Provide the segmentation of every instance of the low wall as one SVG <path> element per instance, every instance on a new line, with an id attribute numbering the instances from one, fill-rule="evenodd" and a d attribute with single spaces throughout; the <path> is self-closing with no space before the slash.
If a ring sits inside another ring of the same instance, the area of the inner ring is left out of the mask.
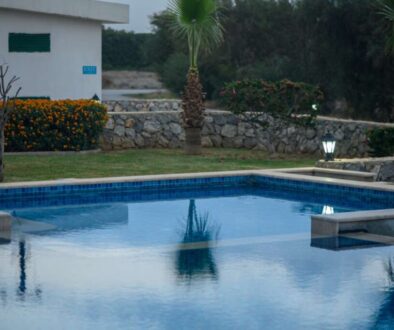
<path id="1" fill-rule="evenodd" d="M 367 158 L 345 159 L 340 159 L 333 161 L 326 162 L 324 161 L 320 161 L 315 165 L 318 167 L 332 169 L 336 169 L 357 171 L 375 173 L 376 175 L 376 181 L 383 181 L 394 182 L 394 157 L 385 157 L 383 158 Z"/>
<path id="2" fill-rule="evenodd" d="M 249 122 L 242 116 L 237 116 L 225 111 L 207 110 L 203 130 L 203 146 L 208 147 L 222 147 L 256 149 L 266 150 L 271 153 L 298 153 L 321 154 L 321 144 L 322 136 L 329 130 L 337 140 L 337 157 L 361 157 L 367 155 L 368 151 L 366 132 L 371 128 L 386 126 L 394 127 L 394 125 L 360 121 L 343 120 L 324 117 L 319 117 L 315 128 L 308 128 L 296 126 L 283 122 L 270 120 L 270 124 L 267 128 L 263 128 Z M 158 112 L 149 112 L 109 113 L 110 118 L 103 135 L 101 146 L 105 149 L 119 149 L 152 147 L 175 148 L 181 147 L 185 139 L 178 111 L 160 111 Z"/>
<path id="3" fill-rule="evenodd" d="M 147 100 L 141 99 L 132 99 L 125 101 L 103 101 L 102 103 L 106 105 L 109 112 L 146 112 L 169 111 L 178 111 L 181 106 L 181 101 L 176 99 L 165 99 L 167 100 L 159 99 L 156 100 L 152 99 Z"/>

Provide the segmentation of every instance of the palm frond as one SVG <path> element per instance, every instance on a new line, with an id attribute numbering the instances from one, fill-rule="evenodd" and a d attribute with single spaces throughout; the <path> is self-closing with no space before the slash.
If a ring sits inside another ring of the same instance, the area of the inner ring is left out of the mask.
<path id="1" fill-rule="evenodd" d="M 169 17 L 171 20 L 171 29 L 176 37 L 187 38 L 189 46 L 191 66 L 196 66 L 197 62 L 197 58 L 201 48 L 208 52 L 223 41 L 223 28 L 220 22 L 218 12 L 218 6 L 216 0 L 170 0 L 169 7 Z"/>
<path id="2" fill-rule="evenodd" d="M 393 22 L 394 22 L 394 0 L 378 0 L 378 3 L 380 7 L 380 14 L 381 14 L 387 19 Z"/>
<path id="3" fill-rule="evenodd" d="M 384 17 L 388 24 L 388 35 L 386 45 L 386 51 L 389 53 L 394 54 L 394 0 L 378 0 L 379 10 L 379 14 L 380 14 Z"/>

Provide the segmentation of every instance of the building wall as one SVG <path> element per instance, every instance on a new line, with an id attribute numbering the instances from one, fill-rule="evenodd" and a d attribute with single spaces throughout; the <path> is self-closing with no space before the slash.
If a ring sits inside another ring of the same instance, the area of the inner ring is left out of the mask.
<path id="1" fill-rule="evenodd" d="M 92 98 L 95 93 L 101 98 L 101 22 L 80 19 L 10 10 L 0 9 L 0 63 L 7 63 L 10 67 L 10 73 L 21 78 L 19 83 L 22 88 L 20 96 L 30 97 L 35 96 L 47 96 L 53 99 L 69 99 Z M 51 53 L 9 53 L 8 40 L 9 33 L 51 33 Z M 97 75 L 83 75 L 83 66 L 97 66 Z"/>

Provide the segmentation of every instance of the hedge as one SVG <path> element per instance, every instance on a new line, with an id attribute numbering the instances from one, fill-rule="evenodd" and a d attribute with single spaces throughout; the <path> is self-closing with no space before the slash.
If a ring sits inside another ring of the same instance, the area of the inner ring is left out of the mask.
<path id="1" fill-rule="evenodd" d="M 5 150 L 9 152 L 38 151 L 76 151 L 93 149 L 97 146 L 99 137 L 108 119 L 105 106 L 97 102 L 90 100 L 78 100 L 74 101 L 70 100 L 55 101 L 45 100 L 15 100 L 16 109 L 11 113 L 8 123 L 5 128 Z"/>
<path id="2" fill-rule="evenodd" d="M 394 156 L 394 128 L 375 128 L 367 133 L 368 137 L 368 144 L 371 150 L 370 152 L 371 156 L 375 157 L 379 157 Z"/>
<path id="3" fill-rule="evenodd" d="M 319 112 L 320 106 L 324 99 L 324 95 L 320 88 L 316 86 L 303 83 L 284 80 L 273 82 L 261 80 L 244 80 L 242 81 L 237 81 L 226 84 L 221 93 L 221 100 L 228 110 L 236 114 L 243 114 L 248 113 L 249 117 L 254 115 L 256 118 L 262 114 L 267 114 L 273 117 L 291 121 L 302 124 L 309 124 L 313 122 Z"/>

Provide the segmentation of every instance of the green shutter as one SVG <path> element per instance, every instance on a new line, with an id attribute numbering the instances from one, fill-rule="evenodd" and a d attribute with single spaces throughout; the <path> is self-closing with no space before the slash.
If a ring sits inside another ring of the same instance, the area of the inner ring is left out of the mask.
<path id="1" fill-rule="evenodd" d="M 9 52 L 29 52 L 27 53 L 36 52 L 50 52 L 50 34 L 35 34 L 13 33 L 9 33 Z"/>
<path id="2" fill-rule="evenodd" d="M 17 97 L 18 100 L 50 100 L 50 97 L 46 96 L 26 96 L 22 97 Z"/>

